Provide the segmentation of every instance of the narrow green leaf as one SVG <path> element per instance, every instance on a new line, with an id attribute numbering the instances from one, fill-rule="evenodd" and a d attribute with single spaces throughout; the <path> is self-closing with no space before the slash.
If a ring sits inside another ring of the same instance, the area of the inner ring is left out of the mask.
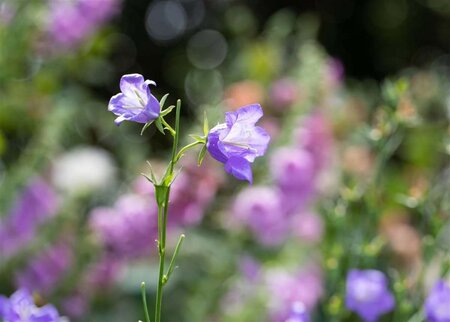
<path id="1" fill-rule="evenodd" d="M 140 133 L 141 137 L 142 136 L 144 132 L 153 122 L 152 120 L 151 122 L 145 123 L 145 124 L 142 129 Z"/>
<path id="2" fill-rule="evenodd" d="M 205 137 L 203 137 L 199 135 L 191 134 L 192 135 L 188 135 L 195 140 L 195 141 L 204 143 L 205 141 Z"/>
<path id="3" fill-rule="evenodd" d="M 155 125 L 159 131 L 163 134 L 165 134 L 163 125 L 162 124 L 160 117 L 159 119 L 158 117 L 155 121 Z"/>
<path id="4" fill-rule="evenodd" d="M 162 110 L 166 101 L 166 100 L 169 95 L 169 93 L 165 94 L 161 99 L 160 102 L 160 106 L 161 110 Z"/>
<path id="5" fill-rule="evenodd" d="M 162 112 L 161 110 L 160 116 L 163 117 L 169 114 L 175 107 L 175 105 L 171 105 L 165 109 Z"/>
<path id="6" fill-rule="evenodd" d="M 203 145 L 199 153 L 198 158 L 198 165 L 199 167 L 202 163 L 207 151 L 206 145 L 207 144 Z"/>

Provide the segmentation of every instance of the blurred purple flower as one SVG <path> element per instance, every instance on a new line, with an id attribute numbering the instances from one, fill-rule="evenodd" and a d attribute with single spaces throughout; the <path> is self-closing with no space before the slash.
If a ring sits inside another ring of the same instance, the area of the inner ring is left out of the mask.
<path id="1" fill-rule="evenodd" d="M 277 321 L 284 322 L 310 322 L 309 315 L 304 304 L 300 302 L 294 302 L 291 307 L 288 313 L 285 317 L 283 317 Z"/>
<path id="2" fill-rule="evenodd" d="M 355 312 L 366 322 L 376 322 L 380 316 L 392 310 L 395 305 L 395 300 L 392 294 L 388 288 L 388 280 L 382 272 L 375 270 L 358 270 L 351 270 L 347 276 L 346 289 L 346 307 L 350 310 Z"/>
<path id="3" fill-rule="evenodd" d="M 235 220 L 249 228 L 255 236 L 258 241 L 265 245 L 272 246 L 280 243 L 285 240 L 288 229 L 288 222 L 285 217 L 278 192 L 270 187 L 248 187 L 240 192 L 234 203 L 232 213 Z"/>
<path id="4" fill-rule="evenodd" d="M 152 248 L 147 246 L 153 243 L 157 236 L 157 208 L 152 199 L 146 199 L 136 194 L 129 194 L 120 197 L 113 208 L 97 208 L 92 211 L 90 217 L 90 225 L 101 241 L 109 254 L 118 258 L 125 259 L 131 259 L 141 257 L 149 254 Z"/>
<path id="5" fill-rule="evenodd" d="M 320 111 L 316 111 L 303 119 L 300 123 L 300 125 L 295 134 L 295 138 L 299 145 L 299 147 L 309 152 L 313 158 L 314 168 L 318 171 L 324 168 L 330 160 L 332 149 L 333 139 L 331 126 Z"/>
<path id="6" fill-rule="evenodd" d="M 88 309 L 88 302 L 85 296 L 85 294 L 75 293 L 69 296 L 65 297 L 61 302 L 60 306 L 64 314 L 71 317 L 79 319 L 86 313 Z"/>
<path id="7" fill-rule="evenodd" d="M 207 148 L 213 158 L 225 164 L 225 171 L 233 175 L 238 179 L 252 182 L 252 172 L 250 164 L 254 161 L 256 157 L 264 155 L 269 143 L 270 138 L 266 131 L 260 127 L 254 125 L 263 115 L 263 110 L 259 104 L 252 104 L 241 108 L 234 112 L 227 112 L 225 116 L 227 122 L 218 125 L 211 129 L 208 135 Z"/>
<path id="8" fill-rule="evenodd" d="M 187 157 L 182 160 L 183 171 L 177 177 L 173 184 L 170 197 L 170 202 L 171 206 L 169 209 L 168 223 L 171 228 L 179 226 L 194 225 L 200 222 L 205 214 L 205 210 L 209 204 L 213 201 L 219 187 L 223 181 L 222 171 L 218 171 L 217 165 L 209 160 L 205 159 L 201 166 L 197 166 L 197 159 Z"/>
<path id="9" fill-rule="evenodd" d="M 122 263 L 121 259 L 111 255 L 106 254 L 99 259 L 99 260 L 88 267 L 85 276 L 85 280 L 87 287 L 93 290 L 94 292 L 99 290 L 103 291 L 112 285 L 118 276 L 122 267 Z"/>
<path id="10" fill-rule="evenodd" d="M 244 278 L 248 281 L 254 282 L 259 278 L 261 271 L 261 265 L 258 261 L 253 258 L 249 256 L 245 256 L 240 259 L 239 264 L 240 271 Z"/>
<path id="11" fill-rule="evenodd" d="M 293 235 L 294 235 L 301 239 L 301 240 L 313 243 L 320 241 L 323 233 L 323 222 L 320 216 L 309 211 L 303 211 L 305 212 L 298 213 L 292 217 L 291 227 Z"/>
<path id="12" fill-rule="evenodd" d="M 331 87 L 332 89 L 338 86 L 342 83 L 344 76 L 344 67 L 342 63 L 339 59 L 333 58 L 332 58 L 328 60 L 326 67 L 326 72 L 325 79 L 327 83 L 327 85 Z"/>
<path id="13" fill-rule="evenodd" d="M 313 195 L 315 187 L 315 177 L 316 173 L 314 164 L 314 160 L 311 154 L 307 151 L 296 148 L 284 147 L 274 152 L 271 158 L 271 170 L 274 180 L 281 190 L 284 199 L 283 204 L 286 210 L 290 212 L 298 208 L 304 208 Z"/>
<path id="14" fill-rule="evenodd" d="M 270 90 L 270 99 L 274 107 L 280 109 L 284 109 L 292 105 L 298 97 L 298 89 L 296 84 L 292 81 L 288 79 L 280 79 L 273 84 Z"/>
<path id="15" fill-rule="evenodd" d="M 77 0 L 71 1 L 51 0 L 50 5 L 48 32 L 51 38 L 57 45 L 68 48 L 77 45 L 86 38 L 95 32 L 98 27 L 111 17 L 118 12 L 118 0 Z"/>
<path id="16" fill-rule="evenodd" d="M 49 294 L 54 289 L 70 268 L 73 262 L 73 255 L 69 246 L 65 244 L 58 244 L 47 249 L 33 258 L 25 269 L 17 273 L 16 278 L 16 282 L 19 287 L 45 294 Z"/>
<path id="17" fill-rule="evenodd" d="M 115 124 L 120 125 L 124 120 L 140 123 L 147 123 L 152 121 L 159 117 L 160 111 L 160 105 L 157 99 L 151 94 L 149 85 L 155 85 L 154 81 L 144 80 L 143 76 L 139 74 L 128 74 L 121 77 L 120 85 L 121 93 L 117 94 L 110 99 L 108 107 L 108 110 L 118 116 L 115 120 Z"/>
<path id="18" fill-rule="evenodd" d="M 450 287 L 445 281 L 441 280 L 434 285 L 425 302 L 425 314 L 428 322 L 450 322 Z"/>
<path id="19" fill-rule="evenodd" d="M 280 269 L 268 271 L 265 279 L 266 281 L 266 286 L 271 297 L 270 301 L 272 314 L 274 316 L 282 316 L 291 309 L 293 304 L 299 302 L 305 306 L 306 310 L 311 311 L 317 304 L 323 293 L 323 287 L 322 274 L 320 268 L 312 264 L 311 266 L 296 272 L 290 272 Z"/>
<path id="20" fill-rule="evenodd" d="M 55 307 L 49 304 L 38 308 L 34 303 L 31 293 L 24 289 L 18 289 L 9 299 L 0 295 L 0 320 L 7 322 L 55 322 L 62 321 Z"/>
<path id="21" fill-rule="evenodd" d="M 19 196 L 5 220 L 0 227 L 0 252 L 3 256 L 7 257 L 12 255 L 19 250 L 33 239 L 36 233 L 37 228 L 49 218 L 55 214 L 57 209 L 57 197 L 53 190 L 45 181 L 40 178 L 34 178 Z"/>

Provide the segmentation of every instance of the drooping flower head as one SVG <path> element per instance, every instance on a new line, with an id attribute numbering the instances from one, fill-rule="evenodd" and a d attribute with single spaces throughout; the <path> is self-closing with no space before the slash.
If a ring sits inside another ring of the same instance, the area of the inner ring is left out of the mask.
<path id="1" fill-rule="evenodd" d="M 18 289 L 9 299 L 0 295 L 0 320 L 7 322 L 58 322 L 62 320 L 59 315 L 55 307 L 49 304 L 38 308 L 34 303 L 32 296 L 26 289 Z"/>
<path id="2" fill-rule="evenodd" d="M 346 307 L 355 312 L 366 322 L 376 322 L 380 316 L 392 310 L 396 304 L 394 298 L 388 287 L 388 282 L 386 277 L 382 272 L 375 270 L 351 270 L 347 276 Z"/>
<path id="3" fill-rule="evenodd" d="M 241 108 L 234 112 L 227 112 L 225 116 L 226 122 L 218 125 L 211 129 L 208 135 L 207 148 L 212 157 L 220 162 L 224 163 L 226 172 L 230 173 L 238 179 L 252 182 L 252 172 L 250 164 L 254 161 L 256 157 L 264 155 L 268 145 L 270 138 L 266 131 L 260 127 L 254 125 L 264 115 L 260 104 L 252 104 Z"/>
<path id="4" fill-rule="evenodd" d="M 107 109 L 118 116 L 115 120 L 116 125 L 120 125 L 124 120 L 140 123 L 147 123 L 152 121 L 159 117 L 160 111 L 160 105 L 157 99 L 151 94 L 149 85 L 155 85 L 154 81 L 144 80 L 143 76 L 139 74 L 128 74 L 121 77 L 120 85 L 121 93 L 117 94 L 111 98 Z"/>
<path id="5" fill-rule="evenodd" d="M 428 322 L 450 322 L 450 286 L 441 280 L 435 284 L 427 298 L 425 302 L 425 314 Z"/>

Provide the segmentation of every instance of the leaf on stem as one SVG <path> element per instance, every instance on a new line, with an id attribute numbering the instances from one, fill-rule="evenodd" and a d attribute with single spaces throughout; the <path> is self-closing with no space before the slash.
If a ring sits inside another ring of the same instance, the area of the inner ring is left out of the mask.
<path id="1" fill-rule="evenodd" d="M 153 122 L 153 119 L 151 122 L 145 123 L 145 124 L 142 129 L 140 133 L 141 137 L 142 136 L 144 132 Z"/>
<path id="2" fill-rule="evenodd" d="M 161 98 L 160 103 L 161 111 L 163 108 L 167 98 L 169 95 L 169 93 L 166 94 Z"/>
<path id="3" fill-rule="evenodd" d="M 206 145 L 207 144 L 203 145 L 199 153 L 197 162 L 199 167 L 202 163 L 207 151 Z"/>
<path id="4" fill-rule="evenodd" d="M 159 118 L 155 120 L 155 124 L 157 128 L 161 133 L 165 135 L 164 128 L 162 124 L 161 118 Z"/>

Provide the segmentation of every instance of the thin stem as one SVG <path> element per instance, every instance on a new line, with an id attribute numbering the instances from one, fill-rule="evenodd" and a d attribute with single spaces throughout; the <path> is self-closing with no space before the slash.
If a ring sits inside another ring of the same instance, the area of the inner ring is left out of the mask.
<path id="1" fill-rule="evenodd" d="M 172 183 L 165 182 L 167 189 L 165 193 L 163 205 L 158 205 L 158 212 L 159 216 L 158 229 L 160 231 L 159 242 L 159 274 L 157 292 L 155 310 L 155 322 L 160 322 L 161 320 L 162 299 L 164 282 L 165 277 L 164 272 L 166 237 L 166 231 L 170 190 L 170 184 Z M 171 159 L 166 176 L 170 178 L 173 176 L 174 166 L 176 162 L 176 152 L 178 148 L 179 136 L 180 113 L 181 101 L 178 99 L 176 109 L 176 120 L 175 131 L 162 119 L 164 124 L 173 131 L 174 139 Z M 162 221 L 160 218 L 162 213 Z"/>
<path id="2" fill-rule="evenodd" d="M 185 235 L 184 234 L 180 235 L 180 236 L 173 255 L 169 265 L 168 270 L 166 274 L 163 282 L 164 284 L 168 282 L 171 275 L 175 267 L 175 262 L 182 244 L 185 237 Z"/>
<path id="3" fill-rule="evenodd" d="M 141 284 L 141 290 L 142 300 L 144 308 L 145 318 L 146 322 L 151 322 L 150 319 L 147 305 L 146 296 L 145 284 L 143 281 Z"/>
<path id="4" fill-rule="evenodd" d="M 176 131 L 167 123 L 163 117 L 160 118 L 163 125 L 168 129 L 171 134 L 171 135 L 175 137 L 176 135 Z"/>
<path id="5" fill-rule="evenodd" d="M 175 162 L 178 162 L 181 157 L 182 157 L 183 153 L 187 151 L 187 150 L 196 146 L 196 145 L 200 145 L 205 143 L 204 142 L 196 141 L 187 145 L 181 149 L 180 150 L 177 155 L 175 159 Z"/>

